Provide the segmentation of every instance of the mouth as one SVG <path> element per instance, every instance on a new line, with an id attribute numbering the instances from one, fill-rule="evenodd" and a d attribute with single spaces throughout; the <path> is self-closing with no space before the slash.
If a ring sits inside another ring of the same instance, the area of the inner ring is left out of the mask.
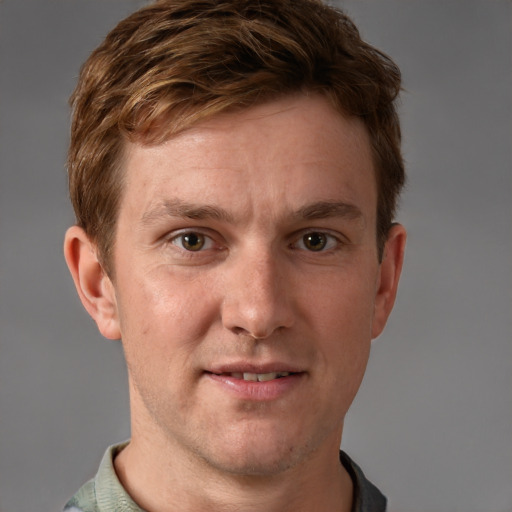
<path id="1" fill-rule="evenodd" d="M 294 374 L 295 372 L 282 371 L 278 372 L 257 373 L 245 372 L 226 372 L 218 373 L 208 372 L 216 375 L 226 377 L 238 380 L 241 380 L 253 382 L 266 382 L 282 378 L 287 377 Z"/>
<path id="2" fill-rule="evenodd" d="M 238 401 L 246 402 L 271 402 L 293 396 L 297 397 L 300 390 L 308 380 L 309 372 L 302 366 L 282 361 L 242 361 L 237 361 L 226 361 L 217 363 L 205 368 L 203 374 L 216 390 L 233 397 Z"/>
<path id="3" fill-rule="evenodd" d="M 233 371 L 227 371 L 205 372 L 205 376 L 209 377 L 209 380 L 229 395 L 233 396 L 238 400 L 254 402 L 268 402 L 280 399 L 290 395 L 294 390 L 298 389 L 306 376 L 306 373 L 301 371 L 297 372 L 285 370 L 275 371 L 261 370 L 256 372 L 255 370 L 242 372 L 237 370 Z"/>
<path id="4" fill-rule="evenodd" d="M 308 374 L 301 368 L 281 363 L 255 364 L 247 362 L 224 364 L 209 368 L 204 374 L 210 381 L 232 396 L 244 401 L 273 401 L 287 396 L 302 385 Z"/>

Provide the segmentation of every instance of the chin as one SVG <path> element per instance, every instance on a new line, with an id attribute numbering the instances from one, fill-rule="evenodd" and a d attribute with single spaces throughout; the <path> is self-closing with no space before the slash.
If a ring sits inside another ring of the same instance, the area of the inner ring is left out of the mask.
<path id="1" fill-rule="evenodd" d="M 255 476 L 266 477 L 275 476 L 284 472 L 296 465 L 299 460 L 291 454 L 287 454 L 286 458 L 282 454 L 274 452 L 272 454 L 262 453 L 251 453 L 237 454 L 236 456 L 224 454 L 213 461 L 207 461 L 219 469 L 226 473 L 242 476 Z"/>
<path id="2" fill-rule="evenodd" d="M 283 473 L 296 465 L 312 451 L 310 445 L 304 439 L 293 441 L 294 436 L 281 432 L 276 436 L 276 432 L 260 431 L 259 432 L 241 433 L 236 436 L 226 436 L 221 443 L 215 446 L 211 446 L 208 454 L 203 454 L 203 458 L 211 465 L 225 472 L 242 476 L 273 476 Z"/>

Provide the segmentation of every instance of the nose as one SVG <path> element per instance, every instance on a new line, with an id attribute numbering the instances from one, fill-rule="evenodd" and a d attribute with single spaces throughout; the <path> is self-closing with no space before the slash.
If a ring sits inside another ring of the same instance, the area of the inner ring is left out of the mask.
<path id="1" fill-rule="evenodd" d="M 288 278 L 282 264 L 269 254 L 263 257 L 245 257 L 241 256 L 237 262 L 233 263 L 225 282 L 226 289 L 222 307 L 222 320 L 224 327 L 237 334 L 244 334 L 257 339 L 264 339 L 270 337 L 273 333 L 292 326 L 294 320 L 293 307 L 291 300 L 293 293 L 291 289 L 292 284 Z"/>

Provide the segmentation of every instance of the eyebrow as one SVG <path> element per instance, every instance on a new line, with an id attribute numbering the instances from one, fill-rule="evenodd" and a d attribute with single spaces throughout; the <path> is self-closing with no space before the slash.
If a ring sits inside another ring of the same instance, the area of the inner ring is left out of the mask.
<path id="1" fill-rule="evenodd" d="M 303 220 L 307 220 L 322 219 L 332 217 L 343 217 L 352 220 L 363 219 L 363 214 L 359 207 L 350 203 L 339 201 L 320 201 L 304 206 L 294 213 L 294 217 Z"/>
<path id="2" fill-rule="evenodd" d="M 198 220 L 203 220 L 210 219 L 228 222 L 233 222 L 234 220 L 232 215 L 224 209 L 210 205 L 201 205 L 185 202 L 179 199 L 173 199 L 164 201 L 156 207 L 145 212 L 142 217 L 142 224 L 150 224 L 160 220 L 172 217 L 177 217 Z"/>
<path id="3" fill-rule="evenodd" d="M 165 200 L 157 206 L 145 212 L 142 216 L 141 220 L 142 224 L 147 225 L 172 217 L 185 218 L 196 220 L 216 220 L 231 223 L 235 222 L 233 215 L 225 209 L 215 206 L 206 204 L 204 205 L 189 203 L 176 198 L 171 200 Z M 363 213 L 358 207 L 350 203 L 339 201 L 319 201 L 304 206 L 291 213 L 292 218 L 299 221 L 304 220 L 311 220 L 337 217 L 346 218 L 350 220 L 356 220 L 363 219 Z"/>

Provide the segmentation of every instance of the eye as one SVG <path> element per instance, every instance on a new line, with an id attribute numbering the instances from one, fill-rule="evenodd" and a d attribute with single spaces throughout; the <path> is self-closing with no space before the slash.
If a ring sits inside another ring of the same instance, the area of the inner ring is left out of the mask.
<path id="1" fill-rule="evenodd" d="M 206 249 L 211 248 L 213 243 L 210 238 L 200 233 L 194 232 L 187 232 L 179 235 L 173 238 L 171 242 L 178 247 L 187 251 L 196 252 Z"/>
<path id="2" fill-rule="evenodd" d="M 301 237 L 296 244 L 299 249 L 303 249 L 308 251 L 317 252 L 323 251 L 327 249 L 331 249 L 335 248 L 338 244 L 338 240 L 333 236 L 323 232 L 308 232 Z"/>

